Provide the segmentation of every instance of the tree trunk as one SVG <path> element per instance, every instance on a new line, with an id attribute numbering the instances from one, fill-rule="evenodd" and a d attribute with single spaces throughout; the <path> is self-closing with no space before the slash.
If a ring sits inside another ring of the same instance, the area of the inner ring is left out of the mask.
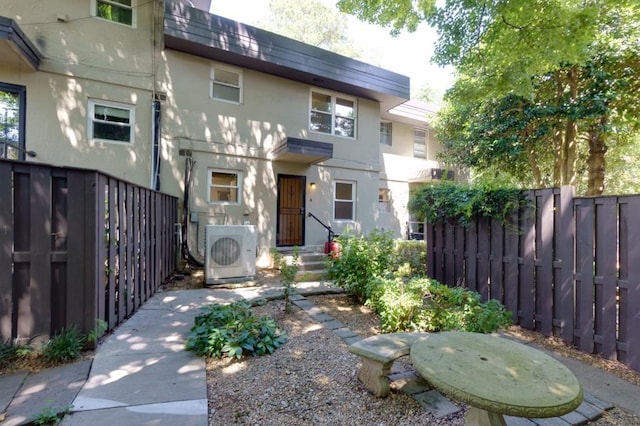
<path id="1" fill-rule="evenodd" d="M 536 157 L 534 149 L 528 149 L 527 152 L 528 161 L 530 165 L 532 172 L 534 180 L 535 187 L 542 188 L 544 185 L 542 178 L 542 174 L 539 167 Z"/>
<path id="2" fill-rule="evenodd" d="M 571 185 L 575 186 L 576 182 L 577 150 L 577 124 L 575 120 L 568 118 L 566 124 L 563 145 L 563 160 L 564 158 L 563 168 L 562 185 Z M 567 79 L 569 87 L 570 101 L 572 103 L 576 100 L 578 88 L 577 77 L 578 75 L 576 66 L 572 66 L 568 71 L 567 75 Z"/>
<path id="3" fill-rule="evenodd" d="M 553 186 L 557 187 L 561 187 L 562 176 L 563 152 L 562 145 L 563 135 L 561 121 L 557 118 L 555 121 L 553 139 L 555 157 L 554 155 L 553 174 Z M 556 70 L 554 73 L 554 79 L 556 83 L 556 97 L 558 104 L 557 106 L 560 107 L 564 87 L 561 72 Z"/>
<path id="4" fill-rule="evenodd" d="M 588 177 L 587 196 L 595 196 L 602 195 L 604 191 L 605 170 L 606 166 L 605 155 L 608 148 L 604 139 L 604 135 L 601 129 L 606 125 L 609 119 L 605 116 L 600 119 L 600 123 L 591 127 L 588 132 L 589 154 L 587 159 Z"/>

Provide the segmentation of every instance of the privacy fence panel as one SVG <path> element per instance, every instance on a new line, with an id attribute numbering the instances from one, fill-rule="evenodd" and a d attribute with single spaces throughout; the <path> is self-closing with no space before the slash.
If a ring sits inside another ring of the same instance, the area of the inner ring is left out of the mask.
<path id="1" fill-rule="evenodd" d="M 586 352 L 599 354 L 609 359 L 618 359 L 640 372 L 640 299 L 640 226 L 640 196 L 575 197 L 573 187 L 527 191 L 528 202 L 513 212 L 507 223 L 494 219 L 474 218 L 469 226 L 463 227 L 445 223 L 426 224 L 429 275 L 449 285 L 463 285 L 481 294 L 483 300 L 498 299 L 512 314 L 514 322 L 525 328 L 556 336 Z"/>
<path id="2" fill-rule="evenodd" d="M 0 160 L 0 338 L 5 341 L 45 339 L 67 327 L 77 326 L 83 334 L 94 330 L 99 321 L 104 321 L 112 329 L 139 307 L 175 269 L 176 239 L 174 232 L 177 215 L 177 199 L 91 170 L 53 167 L 48 165 Z"/>

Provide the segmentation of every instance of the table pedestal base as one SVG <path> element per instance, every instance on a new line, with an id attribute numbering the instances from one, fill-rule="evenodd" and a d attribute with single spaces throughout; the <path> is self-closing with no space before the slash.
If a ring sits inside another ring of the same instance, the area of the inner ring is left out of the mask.
<path id="1" fill-rule="evenodd" d="M 472 406 L 470 406 L 468 411 L 465 417 L 465 425 L 472 426 L 506 426 L 506 423 L 502 414 L 491 412 L 486 411 Z"/>

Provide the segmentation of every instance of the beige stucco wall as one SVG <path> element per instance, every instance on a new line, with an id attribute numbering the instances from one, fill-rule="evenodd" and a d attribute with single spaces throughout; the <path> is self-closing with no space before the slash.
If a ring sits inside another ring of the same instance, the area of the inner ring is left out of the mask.
<path id="1" fill-rule="evenodd" d="M 279 173 L 306 177 L 306 212 L 311 212 L 340 234 L 349 228 L 366 233 L 377 227 L 393 231 L 399 238 L 407 216 L 408 170 L 435 167 L 437 163 L 413 158 L 413 125 L 394 123 L 392 148 L 379 144 L 380 104 L 375 101 L 357 98 L 357 138 L 345 138 L 309 131 L 309 102 L 312 86 L 249 70 L 243 70 L 243 101 L 240 105 L 209 99 L 210 60 L 170 50 L 161 50 L 161 1 L 137 1 L 136 25 L 131 27 L 91 17 L 91 0 L 49 0 L 46 8 L 37 0 L 4 0 L 0 5 L 0 14 L 15 19 L 44 55 L 40 69 L 36 72 L 0 63 L 0 81 L 27 87 L 27 148 L 39 154 L 33 161 L 98 169 L 145 186 L 150 186 L 151 174 L 152 102 L 157 93 L 161 100 L 161 191 L 183 198 L 186 160 L 194 162 L 190 194 L 190 208 L 195 214 L 189 237 L 194 254 L 202 254 L 205 223 L 238 224 L 248 222 L 258 226 L 262 265 L 276 241 L 277 180 Z M 131 144 L 94 142 L 87 139 L 88 99 L 105 100 L 135 106 L 135 141 Z M 317 165 L 272 161 L 271 150 L 288 136 L 333 144 L 333 158 Z M 242 173 L 242 202 L 236 205 L 209 204 L 208 199 L 208 173 L 211 168 L 236 170 Z M 333 221 L 333 189 L 336 179 L 356 183 L 356 217 L 354 221 Z M 326 230 L 312 219 L 306 217 L 305 240 L 307 246 L 322 246 L 326 240 Z M 377 200 L 379 187 L 391 188 L 393 213 L 379 213 Z M 438 142 L 429 139 L 428 156 L 434 154 Z"/>
<path id="2" fill-rule="evenodd" d="M 25 86 L 27 94 L 26 131 L 26 147 L 37 152 L 37 157 L 28 161 L 99 169 L 108 173 L 145 186 L 150 186 L 151 134 L 151 105 L 153 97 L 153 77 L 155 58 L 153 29 L 154 13 L 159 10 L 160 2 L 137 2 L 135 28 L 91 17 L 91 0 L 48 0 L 45 8 L 42 1 L 3 0 L 0 6 L 0 15 L 14 19 L 43 55 L 40 68 L 36 73 L 24 67 L 0 63 L 0 82 Z M 87 135 L 89 99 L 103 100 L 135 106 L 135 134 L 133 144 L 113 143 L 89 140 Z"/>
<path id="3" fill-rule="evenodd" d="M 435 137 L 433 129 L 425 123 L 409 123 L 397 121 L 392 121 L 392 146 L 380 144 L 380 159 L 381 169 L 379 186 L 390 190 L 391 213 L 380 213 L 378 222 L 379 228 L 393 232 L 397 238 L 406 238 L 406 223 L 410 220 L 411 216 L 407 208 L 412 188 L 422 184 L 409 182 L 422 170 L 441 167 L 437 157 L 441 149 L 441 145 Z M 413 131 L 417 128 L 427 131 L 426 152 L 426 159 L 413 157 Z"/>
<path id="4" fill-rule="evenodd" d="M 379 164 L 379 103 L 358 98 L 357 139 L 343 138 L 309 131 L 309 112 L 310 86 L 247 69 L 243 69 L 243 102 L 239 104 L 218 101 L 209 98 L 209 79 L 212 61 L 168 50 L 163 53 L 164 68 L 160 88 L 168 96 L 163 104 L 163 137 L 162 190 L 182 194 L 187 157 L 179 155 L 187 150 L 195 162 L 190 194 L 190 208 L 198 218 L 189 235 L 192 251 L 201 256 L 204 244 L 204 225 L 209 224 L 239 224 L 248 222 L 258 227 L 258 244 L 264 256 L 276 243 L 277 178 L 279 174 L 306 176 L 306 210 L 313 213 L 340 233 L 348 226 L 365 232 L 374 228 L 377 215 L 377 188 Z M 271 150 L 287 136 L 333 143 L 333 159 L 317 165 L 271 161 Z M 243 177 L 243 196 L 240 204 L 209 204 L 208 199 L 208 173 L 210 169 L 229 169 L 241 172 Z M 357 187 L 356 221 L 333 222 L 333 187 L 335 179 L 355 182 Z M 311 219 L 306 218 L 305 241 L 307 246 L 320 246 L 327 240 L 327 231 Z M 310 182 L 316 183 L 315 188 L 310 188 Z"/>

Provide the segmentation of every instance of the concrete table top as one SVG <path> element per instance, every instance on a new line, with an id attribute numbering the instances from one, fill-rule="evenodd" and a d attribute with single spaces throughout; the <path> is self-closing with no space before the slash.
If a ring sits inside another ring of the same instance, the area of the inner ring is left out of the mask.
<path id="1" fill-rule="evenodd" d="M 573 373 L 558 361 L 536 349 L 495 335 L 461 332 L 444 332 L 431 334 L 416 341 L 409 352 L 415 368 L 433 387 L 453 398 L 474 407 L 467 415 L 467 424 L 504 424 L 503 414 L 514 416 L 534 418 L 557 417 L 572 411 L 582 402 L 583 396 L 582 388 Z"/>

